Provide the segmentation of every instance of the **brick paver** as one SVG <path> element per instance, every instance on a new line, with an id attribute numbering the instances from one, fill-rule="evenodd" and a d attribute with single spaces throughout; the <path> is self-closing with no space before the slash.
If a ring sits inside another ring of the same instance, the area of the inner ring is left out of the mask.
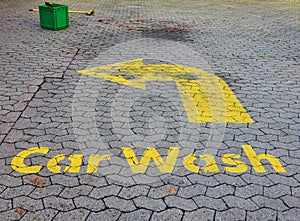
<path id="1" fill-rule="evenodd" d="M 63 0 L 56 3 L 64 3 L 74 10 L 85 10 L 95 8 L 95 16 L 70 14 L 70 28 L 58 31 L 40 29 L 38 14 L 27 10 L 37 7 L 40 2 L 35 0 L 21 1 L 1 0 L 0 5 L 0 166 L 0 220 L 300 220 L 299 192 L 300 100 L 299 3 L 279 1 L 145 1 L 141 0 L 121 1 L 77 1 Z M 207 93 L 214 85 L 210 77 L 202 74 L 182 72 L 182 66 L 205 70 L 224 80 L 246 111 L 238 116 L 226 116 L 232 121 L 224 123 L 224 117 L 217 115 L 225 108 L 229 112 L 238 107 L 238 103 L 228 107 L 216 98 L 234 99 L 225 87 L 210 94 L 209 103 L 212 116 L 205 116 L 208 107 L 205 101 L 193 87 L 200 81 Z M 80 74 L 76 71 L 143 58 L 142 70 L 113 66 L 108 74 L 117 76 L 121 81 Z M 142 173 L 135 173 L 130 169 L 143 170 L 131 154 L 126 160 L 123 147 L 132 148 L 138 161 L 146 154 L 145 149 L 152 146 L 161 155 L 163 162 L 156 156 Z M 29 166 L 43 166 L 31 175 L 18 171 L 20 165 L 15 165 L 16 154 L 34 147 L 46 151 L 28 155 L 23 162 Z M 246 152 L 246 145 L 250 145 L 258 157 L 268 154 L 274 156 L 273 166 L 263 159 L 260 166 Z M 202 119 L 222 118 L 221 122 L 191 122 L 192 117 L 186 112 L 195 113 L 203 107 Z M 156 72 L 142 90 L 140 80 L 150 68 Z M 168 152 L 170 147 L 181 147 L 174 165 L 165 158 L 177 149 Z M 248 113 L 254 123 L 238 122 L 247 119 Z M 190 99 L 190 105 L 184 105 L 184 99 Z M 178 89 L 187 85 L 185 93 Z M 278 158 L 280 165 L 274 163 Z M 171 173 L 166 172 L 171 166 Z"/>

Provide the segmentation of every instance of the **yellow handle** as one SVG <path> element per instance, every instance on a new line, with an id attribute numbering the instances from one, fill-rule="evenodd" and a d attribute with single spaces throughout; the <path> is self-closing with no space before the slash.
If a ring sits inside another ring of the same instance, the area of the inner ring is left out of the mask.
<path id="1" fill-rule="evenodd" d="M 70 10 L 67 12 L 72 13 L 77 13 L 82 14 L 86 14 L 86 11 L 80 11 Z"/>
<path id="2" fill-rule="evenodd" d="M 75 13 L 84 14 L 88 14 L 88 15 L 92 13 L 93 11 L 93 9 L 89 10 L 88 12 L 84 11 L 69 10 L 67 11 L 70 13 Z M 39 9 L 30 9 L 30 11 L 37 12 L 39 12 Z"/>

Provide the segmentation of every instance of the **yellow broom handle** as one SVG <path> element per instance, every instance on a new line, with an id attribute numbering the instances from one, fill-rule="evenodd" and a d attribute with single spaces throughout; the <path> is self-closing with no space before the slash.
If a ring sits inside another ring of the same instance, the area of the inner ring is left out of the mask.
<path id="1" fill-rule="evenodd" d="M 88 12 L 84 11 L 69 10 L 68 10 L 69 13 L 75 13 L 84 14 L 88 14 Z M 39 12 L 39 9 L 30 9 L 30 11 L 37 12 Z"/>
<path id="2" fill-rule="evenodd" d="M 88 12 L 84 11 L 80 11 L 72 10 L 67 11 L 70 13 L 74 13 L 85 14 Z"/>

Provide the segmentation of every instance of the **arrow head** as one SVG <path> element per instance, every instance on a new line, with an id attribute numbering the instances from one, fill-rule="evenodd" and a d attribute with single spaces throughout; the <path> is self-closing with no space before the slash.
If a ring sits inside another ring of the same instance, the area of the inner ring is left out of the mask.
<path id="1" fill-rule="evenodd" d="M 146 90 L 146 86 L 145 84 L 146 80 L 146 76 L 151 73 L 146 74 L 148 73 L 147 72 L 144 68 L 143 60 L 141 57 L 140 59 L 130 60 L 128 61 L 105 65 L 77 71 L 78 73 L 82 74 L 96 77 L 104 79 L 113 82 L 121 84 L 140 89 L 145 90 Z"/>

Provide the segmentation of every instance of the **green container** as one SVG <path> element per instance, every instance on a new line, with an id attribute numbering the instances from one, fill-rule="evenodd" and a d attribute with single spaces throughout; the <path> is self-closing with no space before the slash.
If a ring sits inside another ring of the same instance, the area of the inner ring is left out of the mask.
<path id="1" fill-rule="evenodd" d="M 54 30 L 58 30 L 66 28 L 69 26 L 68 6 L 66 5 L 51 3 L 52 7 L 53 8 L 49 8 L 44 4 L 39 4 L 39 8 L 40 24 L 41 28 L 49 29 Z"/>

